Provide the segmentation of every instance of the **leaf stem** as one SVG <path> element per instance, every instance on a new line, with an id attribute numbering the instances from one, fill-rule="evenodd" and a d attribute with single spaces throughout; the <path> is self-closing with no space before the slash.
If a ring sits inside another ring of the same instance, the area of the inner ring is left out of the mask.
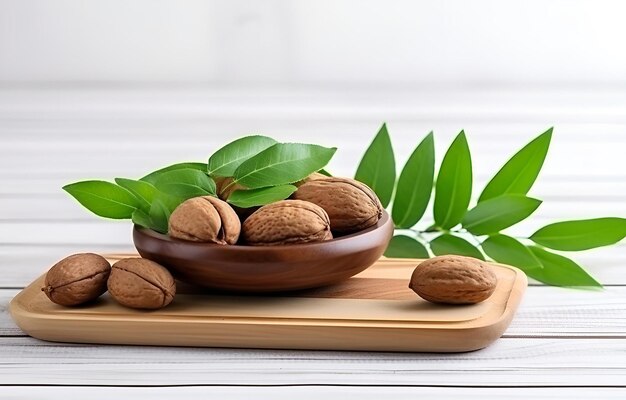
<path id="1" fill-rule="evenodd" d="M 226 190 L 237 182 L 233 177 L 232 181 L 219 191 L 217 194 L 219 198 L 219 195 L 225 192 L 226 192 Z"/>
<path id="2" fill-rule="evenodd" d="M 424 232 L 436 232 L 441 230 L 441 228 L 440 228 L 434 224 L 424 230 Z"/>

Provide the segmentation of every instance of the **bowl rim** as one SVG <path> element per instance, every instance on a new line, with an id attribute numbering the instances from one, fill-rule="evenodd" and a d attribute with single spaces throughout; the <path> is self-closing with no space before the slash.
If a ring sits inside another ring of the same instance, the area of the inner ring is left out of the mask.
<path id="1" fill-rule="evenodd" d="M 326 241 L 309 243 L 268 246 L 254 246 L 237 244 L 233 245 L 225 245 L 213 243 L 196 242 L 173 238 L 168 235 L 157 232 L 151 229 L 134 224 L 134 230 L 141 234 L 157 240 L 174 244 L 178 244 L 200 248 L 205 248 L 220 249 L 220 251 L 237 251 L 260 252 L 275 251 L 283 249 L 296 250 L 305 249 L 309 250 L 356 238 L 373 232 L 383 228 L 388 224 L 392 224 L 390 216 L 386 210 L 383 210 L 381 217 L 376 224 L 363 230 Z"/>

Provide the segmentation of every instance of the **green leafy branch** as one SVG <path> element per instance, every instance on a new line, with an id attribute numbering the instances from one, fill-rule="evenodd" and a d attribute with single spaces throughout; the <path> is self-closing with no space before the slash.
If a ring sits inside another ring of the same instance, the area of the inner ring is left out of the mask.
<path id="1" fill-rule="evenodd" d="M 475 205 L 470 207 L 473 183 L 471 155 L 465 134 L 462 130 L 447 149 L 435 180 L 435 150 L 433 132 L 429 133 L 417 146 L 406 163 L 397 180 L 394 152 L 387 128 L 384 123 L 358 165 L 355 178 L 369 185 L 377 194 L 385 207 L 391 206 L 391 215 L 397 230 L 384 255 L 389 257 L 412 258 L 426 258 L 432 255 L 457 254 L 495 261 L 519 267 L 532 278 L 550 285 L 573 287 L 602 287 L 599 283 L 574 261 L 562 255 L 546 250 L 578 251 L 617 243 L 626 236 L 626 219 L 617 217 L 559 222 L 545 226 L 526 238 L 514 238 L 501 232 L 534 214 L 542 200 L 527 196 L 542 167 L 550 145 L 552 128 L 537 137 L 521 149 L 499 170 L 482 191 Z M 416 227 L 423 217 L 430 202 L 434 188 L 433 214 L 434 224 L 422 229 Z"/>
<path id="2" fill-rule="evenodd" d="M 540 200 L 527 196 L 541 169 L 550 144 L 552 128 L 529 143 L 512 157 L 487 184 L 474 205 L 470 208 L 473 182 L 471 156 L 465 133 L 461 132 L 446 151 L 435 180 L 435 153 L 433 132 L 429 133 L 414 150 L 397 179 L 394 153 L 386 125 L 384 123 L 358 166 L 356 178 L 372 187 L 385 207 L 390 206 L 396 232 L 386 252 L 386 256 L 422 258 L 432 255 L 457 254 L 485 258 L 519 267 L 533 278 L 551 285 L 597 287 L 602 286 L 574 261 L 545 249 L 564 251 L 578 251 L 617 243 L 626 236 L 626 218 L 604 218 L 559 222 L 545 226 L 526 238 L 514 238 L 501 232 L 532 215 L 541 204 Z M 180 203 L 188 198 L 205 195 L 217 196 L 216 180 L 230 180 L 226 187 L 231 189 L 226 200 L 235 206 L 247 208 L 266 204 L 287 198 L 297 189 L 294 184 L 316 171 L 327 174 L 323 169 L 337 150 L 310 144 L 280 143 L 269 137 L 256 135 L 235 140 L 216 151 L 206 163 L 190 162 L 171 165 L 153 172 L 139 179 L 116 178 L 115 183 L 98 180 L 88 180 L 67 185 L 63 188 L 94 214 L 107 218 L 130 219 L 136 224 L 166 233 L 169 215 Z M 417 228 L 430 203 L 434 188 L 433 224 L 425 228 Z"/>
<path id="3" fill-rule="evenodd" d="M 230 182 L 227 187 L 237 185 L 237 190 L 232 190 L 226 200 L 233 205 L 245 208 L 263 205 L 288 198 L 297 188 L 292 184 L 325 167 L 335 153 L 336 148 L 328 148 L 312 144 L 280 143 L 266 136 L 254 135 L 238 139 L 224 146 L 211 155 L 207 163 L 190 162 L 174 164 L 151 173 L 138 180 L 116 177 L 115 183 L 98 180 L 81 181 L 62 187 L 86 208 L 98 216 L 115 219 L 131 219 L 136 224 L 163 233 L 167 233 L 169 216 L 178 205 L 189 198 L 208 195 L 217 196 L 216 180 L 230 178 Z"/>

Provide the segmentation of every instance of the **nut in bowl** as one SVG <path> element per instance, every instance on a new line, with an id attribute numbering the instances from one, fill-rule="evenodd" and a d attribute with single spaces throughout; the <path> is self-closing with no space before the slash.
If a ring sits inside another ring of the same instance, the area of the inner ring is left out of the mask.
<path id="1" fill-rule="evenodd" d="M 130 219 L 134 224 L 133 242 L 141 256 L 160 264 L 180 280 L 212 288 L 252 292 L 288 291 L 329 285 L 349 278 L 369 267 L 383 254 L 393 234 L 394 225 L 373 189 L 354 179 L 333 177 L 324 169 L 335 153 L 337 148 L 303 143 L 281 143 L 267 136 L 253 135 L 234 140 L 213 153 L 207 163 L 189 162 L 174 164 L 152 172 L 140 179 L 116 178 L 114 183 L 96 180 L 84 181 L 67 185 L 63 188 L 97 216 L 115 219 Z"/>
<path id="2" fill-rule="evenodd" d="M 179 240 L 143 227 L 135 226 L 133 234 L 134 243 L 142 257 L 153 260 L 167 267 L 177 279 L 190 283 L 218 289 L 249 292 L 269 292 L 299 290 L 332 284 L 349 278 L 364 270 L 375 262 L 383 253 L 393 233 L 393 225 L 390 216 L 385 212 L 376 224 L 357 233 L 319 242 L 295 244 L 283 244 L 270 246 L 222 245 Z"/>

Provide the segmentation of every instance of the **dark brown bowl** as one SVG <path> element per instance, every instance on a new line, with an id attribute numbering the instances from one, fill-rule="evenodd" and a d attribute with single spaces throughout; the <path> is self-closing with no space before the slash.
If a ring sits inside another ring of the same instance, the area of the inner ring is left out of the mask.
<path id="1" fill-rule="evenodd" d="M 388 214 L 384 212 L 382 217 L 376 225 L 357 233 L 322 242 L 306 244 L 259 247 L 254 246 L 209 244 L 178 240 L 142 227 L 135 226 L 133 233 L 134 244 L 141 256 L 159 263 L 167 267 L 177 279 L 190 283 L 212 288 L 250 292 L 268 292 L 298 290 L 328 285 L 347 279 L 371 266 L 384 252 L 393 233 L 393 224 Z"/>

